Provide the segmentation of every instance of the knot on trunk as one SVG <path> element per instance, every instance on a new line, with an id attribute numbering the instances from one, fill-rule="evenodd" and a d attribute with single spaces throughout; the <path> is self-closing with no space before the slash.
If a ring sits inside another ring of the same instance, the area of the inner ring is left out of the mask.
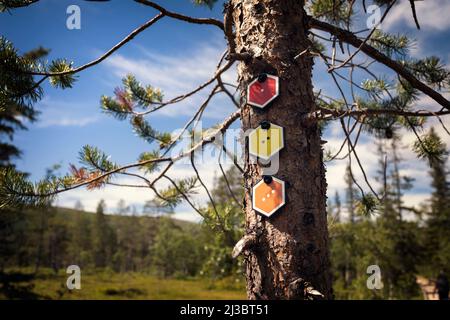
<path id="1" fill-rule="evenodd" d="M 257 242 L 257 238 L 256 234 L 249 234 L 244 236 L 236 243 L 236 244 L 233 249 L 232 253 L 232 257 L 233 259 L 237 258 L 240 254 L 246 250 L 247 250 L 254 246 Z"/>
<path id="2" fill-rule="evenodd" d="M 227 55 L 225 59 L 231 61 L 242 61 L 246 63 L 250 63 L 251 62 L 253 58 L 251 54 L 247 52 L 242 53 L 238 53 L 232 52 Z"/>
<path id="3" fill-rule="evenodd" d="M 306 281 L 302 278 L 297 278 L 290 282 L 288 286 L 287 293 L 287 298 L 291 300 L 299 299 L 306 300 L 316 300 L 323 299 L 324 295 L 313 287 L 310 283 Z"/>

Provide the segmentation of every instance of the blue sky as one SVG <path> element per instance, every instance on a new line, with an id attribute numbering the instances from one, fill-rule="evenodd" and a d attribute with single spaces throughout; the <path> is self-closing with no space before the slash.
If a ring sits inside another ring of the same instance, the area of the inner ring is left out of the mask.
<path id="1" fill-rule="evenodd" d="M 71 90 L 55 90 L 47 83 L 44 87 L 46 92 L 45 97 L 38 106 L 42 113 L 40 122 L 30 126 L 29 132 L 24 132 L 17 136 L 17 140 L 23 147 L 25 155 L 19 163 L 26 170 L 36 174 L 42 173 L 49 164 L 49 160 L 60 161 L 73 158 L 82 143 L 101 144 L 106 151 L 113 152 L 119 143 L 130 148 L 113 155 L 120 161 L 130 160 L 129 154 L 135 155 L 144 148 L 144 143 L 130 136 L 128 123 L 115 121 L 101 113 L 99 103 L 101 94 L 111 95 L 115 87 L 120 85 L 120 76 L 106 63 L 85 71 Z M 97 57 L 125 36 L 132 30 L 154 15 L 155 11 L 137 4 L 114 0 L 110 3 L 97 3 L 51 0 L 23 9 L 14 11 L 12 15 L 2 14 L 0 21 L 0 28 L 5 36 L 12 41 L 23 53 L 40 45 L 52 49 L 48 60 L 64 57 L 73 61 L 75 65 L 83 64 Z M 128 59 L 145 59 L 145 50 L 149 49 L 153 53 L 163 56 L 177 56 L 181 59 L 186 52 L 195 53 L 197 47 L 211 40 L 221 43 L 220 35 L 212 28 L 204 28 L 194 25 L 182 24 L 173 20 L 163 20 L 147 32 L 140 35 L 131 43 L 120 51 L 119 55 Z M 82 30 L 67 30 L 66 25 L 66 7 L 76 2 L 81 8 Z M 188 1 L 176 1 L 184 4 L 175 9 L 194 15 L 212 15 L 208 8 L 195 7 Z M 152 124 L 158 129 L 165 129 L 169 123 L 175 127 L 181 126 L 184 122 L 182 117 L 174 117 L 170 119 L 160 118 Z M 37 144 L 36 141 L 51 141 L 51 143 Z M 43 154 L 52 156 L 43 158 Z"/>
<path id="2" fill-rule="evenodd" d="M 18 168 L 31 173 L 33 179 L 40 179 L 48 167 L 56 163 L 61 163 L 64 169 L 71 163 L 77 163 L 77 154 L 84 144 L 98 146 L 118 162 L 123 164 L 134 161 L 141 152 L 152 148 L 134 135 L 127 121 L 120 122 L 102 113 L 99 102 L 101 95 L 112 95 L 114 88 L 120 85 L 121 77 L 130 72 L 134 73 L 141 82 L 160 87 L 168 99 L 189 90 L 212 77 L 217 62 L 225 48 L 225 42 L 221 33 L 212 26 L 199 26 L 165 18 L 141 34 L 104 62 L 79 74 L 79 78 L 72 89 L 62 90 L 52 88 L 47 82 L 44 86 L 46 96 L 35 106 L 42 112 L 38 122 L 28 125 L 29 130 L 20 132 L 15 136 L 15 142 L 23 151 L 23 157 L 17 161 Z M 49 60 L 62 57 L 72 60 L 77 67 L 98 57 L 133 30 L 156 14 L 155 10 L 130 1 L 114 0 L 107 3 L 90 3 L 85 1 L 44 0 L 27 8 L 0 15 L 0 30 L 22 53 L 41 45 L 51 49 Z M 413 25 L 407 1 L 400 1 L 382 27 L 384 31 L 408 33 L 417 41 L 411 53 L 414 58 L 432 54 L 440 56 L 448 65 L 450 48 L 450 1 L 436 0 L 431 2 L 417 4 L 422 30 L 418 32 Z M 104 198 L 112 212 L 118 200 L 122 198 L 129 204 L 139 205 L 153 197 L 152 193 L 120 188 L 108 188 L 100 191 L 90 192 L 82 190 L 62 195 L 58 201 L 59 205 L 72 207 L 77 199 L 81 200 L 87 209 L 92 210 L 100 198 Z M 157 130 L 171 131 L 182 126 L 205 96 L 206 92 L 179 105 L 154 114 L 149 120 Z M 414 188 L 405 198 L 405 202 L 416 205 L 427 197 L 429 189 L 425 165 L 415 159 L 406 149 L 403 156 L 406 160 L 402 168 L 403 173 L 419 178 Z M 212 10 L 194 5 L 188 0 L 159 1 L 170 10 L 193 16 L 222 18 L 222 6 L 219 2 Z M 212 101 L 203 120 L 204 127 L 217 123 L 233 111 L 234 107 L 225 98 L 221 97 Z M 329 195 L 333 195 L 336 190 L 343 194 L 342 176 L 346 163 L 342 161 L 328 164 Z M 378 160 L 373 151 L 373 140 L 366 136 L 358 147 L 369 173 L 373 177 Z M 332 95 L 338 94 L 322 65 L 318 61 L 315 67 L 314 83 L 316 91 L 321 89 Z M 66 25 L 66 9 L 71 3 L 81 7 L 81 30 L 67 30 Z M 336 149 L 342 137 L 336 126 L 331 126 L 325 134 L 329 149 Z M 212 185 L 213 178 L 220 170 L 208 160 L 200 169 L 207 184 Z M 198 219 L 186 205 L 182 205 L 177 212 L 177 217 L 192 220 Z M 189 174 L 187 166 L 178 166 L 171 175 L 176 178 Z M 236 82 L 235 68 L 225 75 L 227 81 Z M 403 143 L 408 147 L 413 141 L 413 137 L 405 133 Z M 420 104 L 433 108 L 433 102 L 423 97 Z M 205 195 L 199 194 L 196 200 L 199 204 L 204 203 Z M 358 23 L 363 24 L 365 19 L 364 15 Z M 441 135 L 450 144 L 448 136 Z M 381 72 L 387 69 L 377 67 Z"/>

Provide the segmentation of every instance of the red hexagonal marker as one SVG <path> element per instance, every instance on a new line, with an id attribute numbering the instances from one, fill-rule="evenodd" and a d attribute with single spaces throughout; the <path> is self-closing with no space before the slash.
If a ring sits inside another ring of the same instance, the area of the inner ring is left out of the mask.
<path id="1" fill-rule="evenodd" d="M 267 217 L 269 217 L 285 204 L 285 182 L 281 180 L 274 177 L 266 177 L 258 182 L 253 188 L 252 197 L 252 201 L 253 209 Z"/>
<path id="2" fill-rule="evenodd" d="M 261 108 L 265 107 L 278 96 L 279 92 L 279 79 L 277 76 L 271 75 L 262 74 L 256 79 L 251 82 L 248 87 L 247 94 L 247 103 L 253 106 Z"/>

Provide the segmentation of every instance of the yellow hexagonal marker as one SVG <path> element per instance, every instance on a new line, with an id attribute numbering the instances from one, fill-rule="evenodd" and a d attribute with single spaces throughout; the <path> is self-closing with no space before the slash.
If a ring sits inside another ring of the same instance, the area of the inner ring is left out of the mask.
<path id="1" fill-rule="evenodd" d="M 268 160 L 283 148 L 284 144 L 283 127 L 274 124 L 269 122 L 265 122 L 251 132 L 249 136 L 249 153 L 254 156 L 258 157 L 265 160 Z"/>

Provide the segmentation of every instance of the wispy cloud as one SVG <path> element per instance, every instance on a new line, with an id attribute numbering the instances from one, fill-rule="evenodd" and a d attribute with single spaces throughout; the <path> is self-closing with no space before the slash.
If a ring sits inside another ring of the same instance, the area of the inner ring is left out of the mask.
<path id="1" fill-rule="evenodd" d="M 38 129 L 39 128 L 44 128 L 56 126 L 66 127 L 70 126 L 75 127 L 83 127 L 94 123 L 98 121 L 98 119 L 97 118 L 87 117 L 83 117 L 75 119 L 74 118 L 60 117 L 62 118 L 44 119 L 37 124 Z"/>
<path id="2" fill-rule="evenodd" d="M 35 124 L 37 128 L 60 127 L 83 127 L 98 122 L 100 117 L 93 115 L 88 115 L 84 112 L 86 103 L 76 102 L 78 103 L 71 103 L 64 101 L 55 100 L 48 96 L 40 102 L 37 108 L 41 113 L 39 117 L 39 121 Z"/>
<path id="3" fill-rule="evenodd" d="M 450 1 L 446 0 L 435 0 L 431 1 L 416 1 L 415 4 L 416 10 L 421 28 L 425 31 L 430 30 L 437 30 L 441 31 L 446 30 L 450 27 L 450 21 L 449 17 L 450 13 Z M 382 28 L 386 28 L 386 30 L 405 22 L 409 27 L 415 28 L 415 25 L 409 1 L 402 1 L 393 7 L 391 11 L 382 25 Z"/>
<path id="4" fill-rule="evenodd" d="M 155 198 L 155 194 L 150 189 L 114 186 L 111 185 L 101 189 L 89 190 L 82 188 L 76 189 L 66 193 L 62 193 L 57 200 L 57 206 L 73 208 L 78 200 L 82 202 L 84 209 L 88 211 L 95 211 L 98 203 L 102 198 L 106 203 L 108 213 L 115 213 L 118 201 L 123 200 L 129 205 L 134 205 L 138 208 L 142 208 L 146 201 Z M 218 164 L 218 151 L 214 152 L 212 147 L 208 147 L 196 162 L 196 166 L 203 181 L 209 190 L 213 190 L 215 178 L 221 173 Z M 176 180 L 185 178 L 195 176 L 189 160 L 177 162 L 166 175 Z M 176 208 L 174 217 L 179 219 L 198 222 L 202 219 L 188 203 L 184 202 Z M 209 199 L 205 191 L 199 184 L 195 194 L 192 195 L 191 200 L 197 208 L 207 205 Z M 142 185 L 141 180 L 128 177 L 120 177 L 114 178 L 114 182 L 118 184 L 135 185 Z M 168 180 L 162 179 L 154 186 L 161 190 L 171 185 Z M 224 170 L 227 170 L 231 165 L 229 161 L 222 161 Z M 158 176 L 158 171 L 146 177 L 151 180 Z"/>
<path id="5" fill-rule="evenodd" d="M 189 49 L 169 55 L 163 55 L 146 49 L 140 46 L 136 46 L 141 52 L 143 57 L 137 59 L 118 54 L 113 56 L 105 62 L 105 65 L 116 77 L 117 84 L 120 84 L 120 79 L 127 74 L 133 74 L 144 84 L 149 84 L 155 87 L 162 89 L 167 100 L 179 95 L 189 92 L 211 78 L 215 74 L 216 67 L 225 47 L 217 42 L 198 44 L 195 49 Z M 208 92 L 212 89 L 210 85 L 209 90 L 206 89 L 192 97 L 188 98 L 181 103 L 170 105 L 160 110 L 156 114 L 164 116 L 169 116 L 192 115 L 206 97 Z M 212 101 L 203 116 L 215 119 L 222 119 L 235 108 L 226 96 L 222 95 Z M 231 72 L 226 72 L 223 76 L 224 81 L 230 83 L 236 83 L 235 73 Z"/>
<path id="6" fill-rule="evenodd" d="M 132 188 L 110 186 L 100 190 L 89 191 L 84 189 L 78 189 L 61 195 L 58 201 L 59 206 L 73 207 L 77 200 L 81 200 L 85 208 L 90 211 L 94 211 L 100 198 L 105 200 L 110 212 L 114 212 L 119 199 L 123 199 L 129 204 L 133 204 L 139 207 L 155 196 L 151 190 L 140 188 Z M 431 194 L 426 190 L 430 190 L 431 181 L 428 173 L 429 169 L 426 162 L 419 160 L 411 150 L 411 146 L 415 139 L 414 134 L 405 130 L 401 134 L 401 144 L 402 148 L 401 157 L 403 161 L 400 168 L 400 174 L 408 177 L 415 178 L 413 189 L 405 193 L 403 200 L 408 207 L 416 207 L 428 199 Z M 357 152 L 370 183 L 376 190 L 380 190 L 381 184 L 374 179 L 380 174 L 376 171 L 380 169 L 380 156 L 377 151 L 375 138 L 367 137 L 357 145 Z M 345 194 L 346 184 L 343 178 L 347 164 L 347 160 L 328 162 L 326 175 L 328 186 L 328 197 L 333 200 L 335 192 L 339 192 L 342 198 Z M 218 166 L 217 152 L 212 152 L 209 146 L 202 155 L 203 159 L 196 165 L 203 180 L 210 190 L 214 187 L 214 179 L 222 174 Z M 195 175 L 188 160 L 179 162 L 167 174 L 174 179 L 186 178 Z M 185 202 L 176 209 L 176 218 L 192 221 L 200 221 L 201 217 Z M 337 151 L 343 141 L 337 129 L 330 128 L 324 139 L 328 140 L 327 147 Z M 363 175 L 354 157 L 353 156 L 352 167 L 354 176 L 366 192 L 370 192 Z M 197 207 L 205 206 L 209 200 L 207 195 L 203 188 L 199 187 L 196 194 L 191 198 Z M 450 146 L 450 137 L 444 134 L 445 130 L 438 126 L 436 122 L 432 121 L 427 125 L 426 131 L 432 126 Z M 136 184 L 141 182 L 127 178 L 119 178 L 114 182 L 126 184 Z M 158 189 L 162 189 L 170 185 L 167 180 L 161 180 L 157 185 Z M 225 170 L 233 164 L 225 163 Z M 392 160 L 388 153 L 388 161 Z M 155 176 L 149 175 L 150 180 Z M 385 144 L 391 143 L 388 139 Z M 444 119 L 447 125 L 450 123 Z"/>
<path id="7" fill-rule="evenodd" d="M 178 95 L 186 93 L 208 80 L 214 75 L 217 64 L 223 52 L 223 46 L 219 43 L 214 41 L 198 45 L 193 49 L 189 49 L 169 55 L 164 55 L 136 46 L 141 53 L 141 58 L 133 58 L 117 54 L 105 61 L 105 66 L 114 77 L 106 82 L 120 85 L 122 77 L 129 73 L 133 74 L 144 84 L 150 84 L 163 90 L 166 99 L 170 99 Z M 140 188 L 131 188 L 110 186 L 100 190 L 88 191 L 84 189 L 78 189 L 66 194 L 62 194 L 58 200 L 58 205 L 69 207 L 74 207 L 76 200 L 81 200 L 86 210 L 94 211 L 100 199 L 104 199 L 111 212 L 113 212 L 119 200 L 123 199 L 129 204 L 135 204 L 139 207 L 155 196 L 151 190 Z M 193 114 L 207 96 L 212 86 L 176 105 L 170 105 L 154 114 L 166 117 L 176 117 Z M 213 153 L 207 152 L 212 148 L 205 148 L 206 154 L 202 154 L 203 160 L 196 165 L 204 182 L 211 190 L 214 185 L 214 179 L 220 172 L 217 163 L 217 152 Z M 223 119 L 236 108 L 227 96 L 221 95 L 212 99 L 204 114 L 204 118 L 217 119 Z M 172 167 L 168 174 L 172 178 L 179 179 L 191 176 L 195 173 L 189 163 L 181 161 Z M 201 218 L 188 204 L 184 203 L 176 209 L 175 217 L 186 220 L 197 221 Z M 209 200 L 205 191 L 199 186 L 198 191 L 192 198 L 197 207 L 206 205 Z M 236 83 L 235 72 L 231 71 L 223 75 L 223 81 L 230 83 Z M 132 184 L 140 181 L 119 178 L 116 182 L 124 184 Z M 162 180 L 156 185 L 159 189 L 167 187 L 170 182 Z M 228 168 L 231 164 L 225 163 L 224 168 Z"/>
<path id="8" fill-rule="evenodd" d="M 430 197 L 431 189 L 431 179 L 429 175 L 429 168 L 427 162 L 418 159 L 416 155 L 412 150 L 412 146 L 417 139 L 416 135 L 413 132 L 403 129 L 399 132 L 400 140 L 399 144 L 401 163 L 400 168 L 400 176 L 407 176 L 414 179 L 412 189 L 405 192 L 403 199 L 406 205 L 412 207 L 416 207 Z M 376 171 L 381 169 L 380 158 L 376 147 L 377 139 L 373 137 L 365 135 L 365 139 L 359 142 L 356 147 L 357 153 L 365 171 L 369 182 L 375 190 L 380 190 L 382 186 L 375 178 L 380 175 Z M 330 199 L 333 199 L 335 193 L 339 192 L 342 198 L 345 194 L 346 184 L 343 178 L 348 163 L 348 159 L 338 160 L 327 163 L 327 171 L 326 175 L 328 186 L 328 195 Z M 333 124 L 326 133 L 324 139 L 328 141 L 326 147 L 332 150 L 337 151 L 341 145 L 344 138 L 338 127 L 338 124 Z M 423 134 L 428 132 L 430 128 L 434 128 L 437 133 L 449 147 L 450 145 L 450 136 L 437 119 L 430 119 L 423 130 L 418 131 L 419 135 Z M 352 156 L 352 170 L 355 178 L 366 192 L 370 192 L 363 175 L 354 156 Z M 423 98 L 418 101 L 417 106 L 418 110 L 427 108 L 433 110 L 435 103 L 431 99 Z M 450 118 L 442 118 L 444 124 L 448 129 L 450 126 Z M 392 163 L 392 154 L 388 152 L 386 156 L 388 163 Z M 345 146 L 340 156 L 347 154 L 347 146 Z M 390 145 L 390 140 L 384 140 L 386 146 Z"/>
<path id="9" fill-rule="evenodd" d="M 213 74 L 223 49 L 220 43 L 203 43 L 196 48 L 173 54 L 164 55 L 138 47 L 142 54 L 140 58 L 133 58 L 119 54 L 110 57 L 104 64 L 114 75 L 113 83 L 120 84 L 120 78 L 131 72 L 144 84 L 150 84 L 163 90 L 167 99 L 188 92 L 210 78 Z M 112 212 L 118 201 L 123 198 L 129 204 L 143 204 L 154 197 L 153 193 L 146 189 L 137 189 L 114 187 L 108 187 L 103 190 L 91 191 L 77 190 L 60 198 L 60 204 L 72 207 L 77 199 L 81 199 L 87 209 L 93 211 L 101 198 L 105 199 Z M 411 132 L 403 131 L 401 135 L 405 148 L 402 152 L 403 163 L 401 169 L 401 173 L 417 179 L 415 187 L 405 195 L 404 202 L 410 206 L 416 206 L 430 196 L 422 190 L 430 188 L 430 181 L 427 173 L 428 169 L 426 163 L 417 159 L 410 147 L 417 137 Z M 376 190 L 382 186 L 374 179 L 380 166 L 374 138 L 366 137 L 358 143 L 357 149 L 360 160 L 370 182 Z M 337 190 L 343 197 L 346 185 L 343 178 L 347 164 L 346 160 L 327 163 L 328 194 L 331 199 Z M 167 117 L 176 117 L 182 115 L 191 115 L 207 95 L 207 90 L 179 104 L 164 108 L 157 114 Z M 210 109 L 205 114 L 205 118 L 222 119 L 235 108 L 224 97 L 212 101 Z M 220 174 L 216 158 L 212 157 L 206 159 L 198 168 L 207 186 L 212 188 L 215 177 Z M 331 126 L 324 139 L 328 141 L 327 147 L 335 150 L 339 148 L 344 138 L 338 124 Z M 432 22 L 425 18 L 437 10 L 435 2 L 422 10 L 422 3 L 418 3 L 423 27 L 440 29 L 440 17 Z M 390 26 L 406 20 L 412 26 L 409 6 L 406 10 L 404 1 L 392 11 Z M 197 222 L 200 217 L 185 202 L 176 211 L 176 217 Z M 184 164 L 177 164 L 168 174 L 177 179 L 194 175 L 191 166 Z M 352 166 L 355 177 L 365 190 L 370 191 L 354 158 Z M 209 199 L 203 189 L 199 188 L 193 199 L 198 206 L 206 205 Z M 450 146 L 450 138 L 437 121 L 430 121 L 426 129 L 434 126 L 446 143 Z M 422 98 L 417 103 L 417 109 L 430 108 L 435 111 L 437 107 L 432 99 Z M 225 81 L 235 83 L 235 69 L 223 75 Z M 443 5 L 442 12 L 450 12 L 450 2 L 435 1 Z M 165 182 L 157 184 L 160 189 L 169 185 Z M 119 179 L 121 183 L 132 182 L 125 179 Z M 450 125 L 449 121 L 444 118 L 445 124 Z M 446 25 L 450 27 L 450 22 L 445 21 Z"/>

